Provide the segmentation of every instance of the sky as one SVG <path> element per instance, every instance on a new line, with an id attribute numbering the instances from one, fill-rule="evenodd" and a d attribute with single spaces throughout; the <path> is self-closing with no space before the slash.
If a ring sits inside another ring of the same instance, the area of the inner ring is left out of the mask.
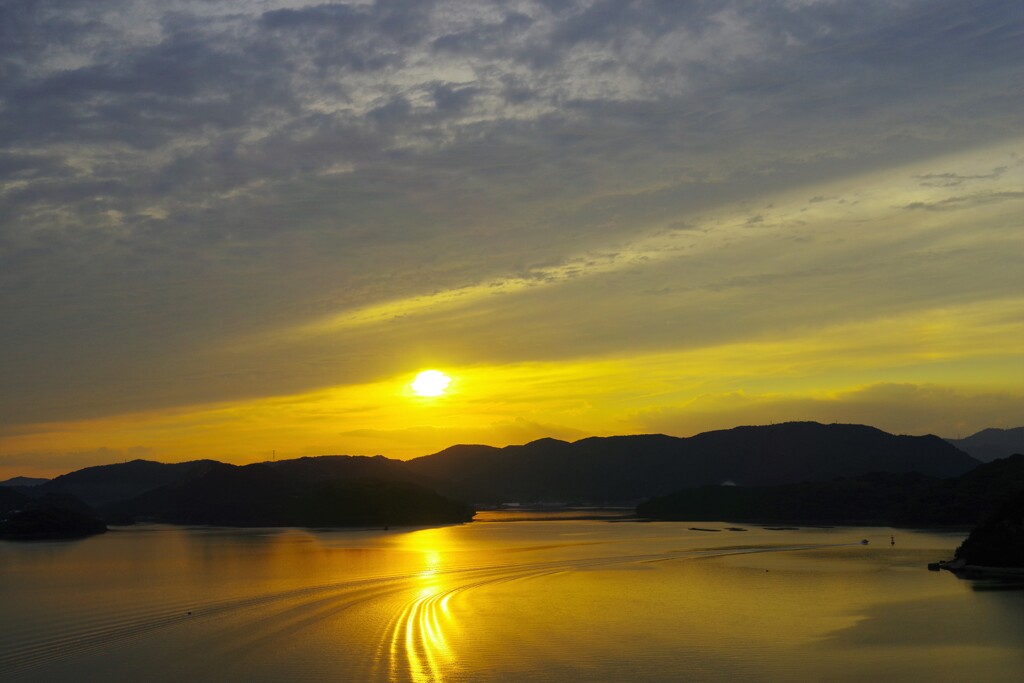
<path id="1" fill-rule="evenodd" d="M 766 0 L 747 2 L 566 0 L 308 3 L 297 0 L 6 0 L 0 14 L 0 476 L 43 475 L 140 457 L 170 462 L 208 458 L 237 463 L 331 453 L 415 457 L 458 443 L 514 444 L 539 438 L 660 432 L 681 436 L 738 425 L 800 420 L 865 423 L 893 432 L 954 437 L 1024 423 L 1024 7 L 1018 0 Z M 428 367 L 452 378 L 441 397 L 417 396 L 409 384 Z"/>

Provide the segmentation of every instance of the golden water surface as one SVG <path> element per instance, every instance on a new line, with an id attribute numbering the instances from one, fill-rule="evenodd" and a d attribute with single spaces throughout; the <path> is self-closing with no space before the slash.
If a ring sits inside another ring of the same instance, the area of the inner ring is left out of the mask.
<path id="1" fill-rule="evenodd" d="M 949 557 L 964 534 L 866 528 L 774 530 L 721 523 L 645 523 L 536 514 L 483 513 L 471 524 L 438 528 L 375 530 L 224 529 L 137 525 L 76 542 L 0 543 L 0 680 L 7 681 L 682 681 L 1019 681 L 1024 662 L 1024 593 L 926 571 L 927 562 Z"/>

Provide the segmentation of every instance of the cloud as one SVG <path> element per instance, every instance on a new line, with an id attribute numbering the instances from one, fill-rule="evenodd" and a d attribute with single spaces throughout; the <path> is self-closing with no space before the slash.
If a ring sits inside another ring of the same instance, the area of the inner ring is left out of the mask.
<path id="1" fill-rule="evenodd" d="M 975 212 L 1018 198 L 1012 143 L 1021 129 L 1022 96 L 1015 83 L 1022 23 L 1011 0 L 811 3 L 432 2 L 66 2 L 8 2 L 0 10 L 0 293 L 5 325 L 0 412 L 12 424 L 297 392 L 388 376 L 410 357 L 455 352 L 479 362 L 514 362 L 708 343 L 950 301 L 972 295 L 983 301 L 1012 285 L 1013 252 L 992 229 L 965 247 L 924 218 L 933 213 L 958 213 L 973 227 Z M 861 206 L 880 184 L 835 189 L 829 184 L 1001 144 L 1004 156 L 984 153 L 984 165 L 918 166 L 903 179 L 932 194 L 890 196 L 887 205 L 919 210 L 911 226 L 881 214 L 830 213 L 834 204 Z M 267 347 L 265 336 L 411 301 L 431 303 L 369 327 Z M 455 309 L 433 302 L 486 288 L 496 293 Z M 730 208 L 742 205 L 759 228 L 737 236 Z M 790 204 L 765 209 L 772 197 L 798 191 L 809 217 Z M 659 242 L 651 238 L 683 223 L 694 228 Z M 987 194 L 947 190 L 986 181 Z"/>
<path id="2" fill-rule="evenodd" d="M 988 173 L 970 175 L 951 172 L 937 173 L 927 173 L 916 175 L 915 178 L 922 180 L 921 185 L 927 187 L 952 187 L 959 186 L 972 181 L 982 180 L 983 181 L 998 179 L 1005 174 L 1007 170 L 1007 166 L 1001 166 L 993 169 Z"/>
<path id="3" fill-rule="evenodd" d="M 914 210 L 943 211 L 955 211 L 989 204 L 1000 203 L 1006 201 L 1024 199 L 1024 191 L 1009 191 L 1007 192 L 993 192 L 951 197 L 932 202 L 915 202 L 905 205 L 904 209 Z"/>

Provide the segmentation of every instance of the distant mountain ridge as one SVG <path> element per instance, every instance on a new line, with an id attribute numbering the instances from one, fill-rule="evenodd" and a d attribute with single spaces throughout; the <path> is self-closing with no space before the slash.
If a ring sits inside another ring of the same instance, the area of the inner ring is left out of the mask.
<path id="1" fill-rule="evenodd" d="M 34 497 L 50 494 L 70 494 L 96 508 L 131 499 L 158 488 L 203 476 L 216 467 L 225 464 L 214 460 L 198 460 L 179 463 L 164 463 L 138 459 L 129 462 L 89 467 L 66 474 L 32 487 L 17 486 L 12 489 Z M 371 478 L 411 482 L 431 487 L 430 478 L 407 468 L 405 462 L 378 456 L 325 455 L 259 463 L 283 475 L 305 483 L 346 481 Z"/>
<path id="2" fill-rule="evenodd" d="M 129 462 L 89 467 L 62 475 L 29 490 L 20 489 L 34 496 L 55 493 L 70 494 L 96 508 L 118 501 L 129 499 L 148 491 L 186 478 L 215 462 L 211 460 L 202 460 L 168 464 L 138 459 Z"/>
<path id="3" fill-rule="evenodd" d="M 1024 453 L 1024 427 L 1017 427 L 1008 429 L 992 428 L 985 429 L 970 436 L 960 439 L 945 439 L 950 443 L 962 451 L 983 462 L 988 462 L 1018 453 Z"/>
<path id="4" fill-rule="evenodd" d="M 875 472 L 916 472 L 938 478 L 957 476 L 974 468 L 979 462 L 936 436 L 896 436 L 868 426 L 796 422 L 765 426 L 751 426 L 708 432 L 685 438 L 657 435 L 593 437 L 571 443 L 546 438 L 520 446 L 497 447 L 460 445 L 407 462 L 411 468 L 444 484 L 442 490 L 449 495 L 483 504 L 551 502 L 598 504 L 633 503 L 688 487 L 729 483 L 746 486 L 765 486 L 808 481 L 823 481 Z"/>
<path id="5" fill-rule="evenodd" d="M 18 476 L 0 482 L 0 487 L 30 487 L 43 484 L 49 481 L 50 479 L 30 477 Z"/>
<path id="6" fill-rule="evenodd" d="M 657 434 L 587 438 L 571 443 L 554 439 L 542 439 L 518 446 L 457 445 L 407 462 L 379 456 L 318 456 L 240 466 L 205 460 L 168 464 L 142 460 L 86 468 L 33 487 L 12 487 L 7 490 L 29 497 L 75 496 L 116 522 L 133 518 L 193 524 L 319 526 L 377 524 L 427 524 L 466 520 L 473 512 L 458 500 L 487 506 L 513 502 L 589 505 L 629 505 L 686 488 L 729 483 L 747 487 L 764 487 L 856 477 L 875 472 L 940 479 L 960 476 L 980 463 L 936 436 L 896 436 L 868 426 L 798 422 L 766 426 L 733 428 L 681 438 Z"/>

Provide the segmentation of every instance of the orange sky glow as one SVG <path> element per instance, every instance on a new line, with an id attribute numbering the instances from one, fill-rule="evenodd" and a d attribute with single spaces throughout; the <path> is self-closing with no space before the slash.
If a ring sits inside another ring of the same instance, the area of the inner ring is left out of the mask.
<path id="1" fill-rule="evenodd" d="M 985 427 L 1018 427 L 1024 412 L 1024 147 L 1018 43 L 1000 41 L 999 15 L 924 19 L 910 4 L 855 16 L 815 3 L 724 4 L 718 9 L 649 8 L 605 17 L 597 4 L 523 2 L 514 18 L 496 3 L 426 3 L 394 17 L 378 3 L 352 5 L 359 24 L 334 24 L 326 6 L 274 2 L 202 7 L 172 2 L 163 8 L 141 3 L 116 11 L 101 3 L 59 16 L 38 15 L 40 49 L 24 44 L 12 59 L 24 62 L 0 112 L 7 134 L 1 146 L 3 362 L 0 388 L 0 477 L 55 474 L 138 457 L 173 462 L 207 457 L 235 463 L 324 454 L 378 454 L 407 459 L 459 443 L 515 444 L 535 439 L 656 432 L 685 436 L 712 429 L 795 420 L 866 423 L 897 433 L 966 436 Z M 451 383 L 436 391 L 412 388 L 419 372 L 443 372 Z M 952 44 L 945 28 L 964 21 L 978 29 Z M 197 65 L 179 60 L 186 35 Z M 46 25 L 75 27 L 47 39 Z"/>

